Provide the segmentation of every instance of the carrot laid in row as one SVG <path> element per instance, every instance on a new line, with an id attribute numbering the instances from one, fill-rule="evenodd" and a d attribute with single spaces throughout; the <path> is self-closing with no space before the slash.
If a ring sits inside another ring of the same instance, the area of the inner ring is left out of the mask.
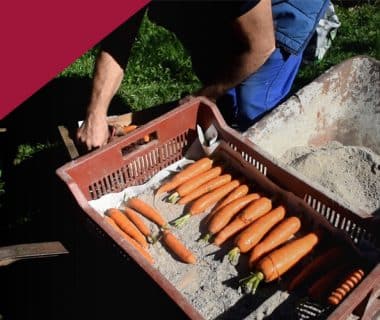
<path id="1" fill-rule="evenodd" d="M 249 190 L 249 188 L 247 184 L 242 184 L 228 195 L 225 199 L 218 204 L 214 209 L 215 212 L 219 210 L 233 201 L 244 196 L 248 194 Z"/>
<path id="2" fill-rule="evenodd" d="M 329 291 L 342 279 L 342 275 L 344 275 L 348 268 L 348 264 L 343 262 L 343 264 L 338 261 L 338 265 L 336 265 L 326 272 L 315 281 L 313 283 L 308 289 L 308 295 L 316 301 L 323 301 L 326 297 Z"/>
<path id="3" fill-rule="evenodd" d="M 217 177 L 203 184 L 193 191 L 180 199 L 177 203 L 181 205 L 184 205 L 189 203 L 194 200 L 199 198 L 204 195 L 228 183 L 232 181 L 232 176 L 229 174 L 224 174 L 222 175 Z"/>
<path id="4" fill-rule="evenodd" d="M 286 211 L 284 206 L 279 206 L 274 209 L 252 223 L 245 229 L 235 237 L 234 241 L 235 247 L 229 251 L 228 256 L 229 261 L 236 266 L 240 253 L 245 253 L 251 250 L 267 233 L 275 225 L 284 219 Z"/>
<path id="5" fill-rule="evenodd" d="M 214 205 L 232 191 L 240 185 L 240 181 L 236 179 L 225 184 L 214 190 L 210 192 L 205 194 L 196 200 L 194 202 L 187 213 L 171 222 L 172 225 L 176 227 L 181 227 L 193 216 L 204 212 Z"/>
<path id="6" fill-rule="evenodd" d="M 208 223 L 208 232 L 202 239 L 207 242 L 212 236 L 216 234 L 226 226 L 236 214 L 250 203 L 260 198 L 260 195 L 257 193 L 252 193 L 245 196 L 238 198 L 234 200 L 217 211 L 210 213 L 212 215 Z"/>
<path id="7" fill-rule="evenodd" d="M 110 208 L 106 210 L 105 215 L 111 218 L 117 224 L 119 228 L 125 232 L 128 235 L 137 241 L 143 248 L 147 249 L 148 247 L 148 243 L 145 237 L 135 225 L 132 221 L 130 221 L 124 213 L 120 210 L 116 208 Z"/>
<path id="8" fill-rule="evenodd" d="M 107 216 L 104 216 L 104 218 L 107 222 L 108 223 L 113 226 L 113 227 L 123 238 L 124 239 L 136 249 L 149 263 L 153 265 L 155 261 L 154 260 L 147 250 L 142 247 L 138 242 L 128 235 L 121 229 L 120 228 L 113 219 Z"/>
<path id="9" fill-rule="evenodd" d="M 152 234 L 150 229 L 149 228 L 134 209 L 128 207 L 124 207 L 123 210 L 125 214 L 135 225 L 146 238 L 147 238 L 148 242 L 153 243 L 155 238 Z"/>
<path id="10" fill-rule="evenodd" d="M 247 226 L 252 222 L 269 212 L 272 208 L 272 202 L 269 198 L 265 197 L 261 197 L 250 204 L 245 208 L 228 224 L 221 230 L 217 233 L 213 241 L 213 244 L 220 246 L 231 237 L 236 234 Z"/>
<path id="11" fill-rule="evenodd" d="M 182 262 L 190 264 L 195 264 L 196 262 L 196 258 L 194 254 L 186 247 L 180 239 L 176 237 L 173 233 L 166 229 L 167 230 L 163 230 L 163 234 L 161 239 L 165 246 L 181 260 Z"/>
<path id="12" fill-rule="evenodd" d="M 299 262 L 304 257 L 316 246 L 319 240 L 318 236 L 315 233 L 311 232 L 300 238 L 292 240 L 280 247 L 272 251 L 261 259 L 260 260 L 255 267 L 253 274 L 246 278 L 241 280 L 241 286 L 244 292 L 254 294 L 258 286 L 261 281 L 270 282 L 277 279 Z"/>
<path id="13" fill-rule="evenodd" d="M 191 178 L 199 174 L 208 170 L 213 166 L 214 160 L 208 157 L 204 157 L 190 164 L 176 174 L 170 179 L 159 187 L 156 192 L 157 196 L 163 193 L 172 191 L 177 187 Z"/>
<path id="14" fill-rule="evenodd" d="M 361 281 L 364 276 L 364 271 L 360 268 L 356 268 L 355 270 L 351 271 L 348 275 L 330 294 L 328 298 L 328 303 L 332 305 L 338 305 L 350 291 L 352 291 L 357 284 Z"/>
<path id="15" fill-rule="evenodd" d="M 342 247 L 336 246 L 328 249 L 308 263 L 299 273 L 292 278 L 288 285 L 288 291 L 292 291 L 297 287 L 303 282 L 311 278 L 315 273 L 319 272 L 323 272 L 331 267 L 336 261 L 340 261 L 344 255 L 344 251 Z"/>
<path id="16" fill-rule="evenodd" d="M 223 170 L 223 166 L 215 166 L 209 170 L 193 177 L 188 180 L 176 188 L 175 192 L 173 192 L 168 198 L 169 203 L 176 203 L 180 199 L 184 197 L 202 185 L 211 180 L 220 176 Z"/>
<path id="17" fill-rule="evenodd" d="M 158 225 L 159 227 L 164 228 L 168 228 L 168 223 L 158 211 L 144 201 L 140 199 L 137 197 L 133 197 L 128 199 L 125 203 L 127 207 L 129 207 L 133 209 Z"/>
<path id="18" fill-rule="evenodd" d="M 249 258 L 248 264 L 251 269 L 255 266 L 259 259 L 272 250 L 278 247 L 283 244 L 291 238 L 301 227 L 301 221 L 297 216 L 292 216 L 285 219 L 276 226 L 266 235 L 264 239 L 254 246 L 250 253 Z"/>

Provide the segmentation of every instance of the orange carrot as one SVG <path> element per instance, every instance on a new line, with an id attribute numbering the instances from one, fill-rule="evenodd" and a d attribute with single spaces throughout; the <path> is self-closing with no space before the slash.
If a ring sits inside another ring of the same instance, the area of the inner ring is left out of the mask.
<path id="1" fill-rule="evenodd" d="M 331 292 L 329 297 L 328 298 L 328 303 L 334 305 L 335 305 L 339 304 L 350 291 L 361 281 L 364 276 L 364 271 L 360 268 L 356 268 L 356 269 L 350 272 L 345 278 L 338 286 L 336 289 Z"/>
<path id="2" fill-rule="evenodd" d="M 156 193 L 157 196 L 163 193 L 172 191 L 181 184 L 185 182 L 194 176 L 211 169 L 212 165 L 214 161 L 208 157 L 204 157 L 187 166 L 179 172 L 173 176 L 170 180 L 161 185 L 158 189 Z"/>
<path id="3" fill-rule="evenodd" d="M 285 219 L 281 222 L 272 230 L 266 235 L 264 239 L 255 246 L 253 248 L 250 253 L 249 262 L 248 260 L 249 266 L 252 269 L 261 257 L 272 250 L 286 242 L 288 240 L 299 230 L 301 226 L 301 222 L 299 218 L 294 216 L 292 216 Z"/>
<path id="4" fill-rule="evenodd" d="M 149 142 L 150 140 L 150 136 L 148 133 L 146 136 L 145 134 L 143 138 L 144 142 Z"/>
<path id="5" fill-rule="evenodd" d="M 196 200 L 190 207 L 189 212 L 182 216 L 171 222 L 171 224 L 177 227 L 183 226 L 188 220 L 191 216 L 202 213 L 209 209 L 209 208 L 220 200 L 240 185 L 240 181 L 236 179 L 225 184 L 214 190 L 205 194 Z"/>
<path id="6" fill-rule="evenodd" d="M 224 174 L 222 175 L 217 177 L 203 184 L 179 200 L 178 203 L 179 204 L 183 205 L 188 203 L 204 195 L 205 194 L 210 192 L 228 183 L 232 180 L 232 176 L 229 174 Z"/>
<path id="7" fill-rule="evenodd" d="M 310 297 L 317 301 L 322 301 L 326 297 L 328 293 L 342 278 L 342 274 L 344 274 L 348 267 L 348 263 L 342 263 L 344 264 L 338 262 L 339 264 L 332 268 L 321 276 L 315 281 L 313 283 L 308 289 L 308 293 Z"/>
<path id="8" fill-rule="evenodd" d="M 188 180 L 176 188 L 175 192 L 172 193 L 168 198 L 169 202 L 174 203 L 176 203 L 179 199 L 184 197 L 202 185 L 211 180 L 221 175 L 223 169 L 222 166 L 216 166 L 207 171 L 193 177 Z"/>
<path id="9" fill-rule="evenodd" d="M 135 210 L 144 216 L 148 219 L 152 221 L 162 228 L 166 228 L 168 227 L 168 223 L 166 221 L 158 211 L 148 204 L 142 200 L 137 197 L 132 197 L 127 200 L 126 205 L 131 208 Z"/>
<path id="10" fill-rule="evenodd" d="M 139 126 L 131 124 L 127 126 L 123 126 L 123 131 L 125 134 L 130 132 L 134 130 Z"/>
<path id="11" fill-rule="evenodd" d="M 300 238 L 292 240 L 288 242 L 280 247 L 275 249 L 260 259 L 255 268 L 255 272 L 247 278 L 241 280 L 242 284 L 242 289 L 246 292 L 254 294 L 258 286 L 261 281 L 270 282 L 277 279 L 295 265 L 315 247 L 319 240 L 317 235 L 315 233 L 311 232 Z"/>
<path id="12" fill-rule="evenodd" d="M 239 214 L 239 218 L 244 221 L 244 222 L 249 223 L 255 220 L 263 215 L 263 210 L 257 210 L 258 207 L 267 206 L 265 207 L 269 208 L 267 212 L 269 212 L 272 208 L 272 202 L 269 198 L 263 197 L 261 197 L 261 198 L 251 204 L 247 207 Z"/>
<path id="13" fill-rule="evenodd" d="M 148 241 L 152 243 L 154 237 L 153 237 L 150 229 L 140 217 L 138 213 L 133 209 L 128 207 L 124 207 L 123 210 L 125 214 L 136 226 L 140 231 L 148 240 Z"/>
<path id="14" fill-rule="evenodd" d="M 163 230 L 163 234 L 162 239 L 163 243 L 178 257 L 182 262 L 190 264 L 195 264 L 196 262 L 196 257 L 173 233 L 168 230 Z"/>
<path id="15" fill-rule="evenodd" d="M 223 201 L 214 208 L 214 213 L 236 199 L 240 198 L 248 194 L 249 190 L 249 188 L 247 184 L 242 184 L 228 195 Z"/>
<path id="16" fill-rule="evenodd" d="M 311 277 L 317 272 L 323 272 L 331 267 L 335 262 L 340 260 L 344 256 L 344 251 L 342 247 L 337 246 L 330 248 L 315 258 L 311 261 L 292 279 L 291 280 L 288 286 L 288 291 L 294 290 L 298 285 L 307 280 Z"/>
<path id="17" fill-rule="evenodd" d="M 213 243 L 218 246 L 220 246 L 228 239 L 243 229 L 252 222 L 269 212 L 272 208 L 272 204 L 271 200 L 265 197 L 261 197 L 250 204 L 245 208 L 228 224 L 221 230 L 217 233 L 214 239 Z M 247 218 L 242 219 L 243 215 Z"/>
<path id="18" fill-rule="evenodd" d="M 147 250 L 142 247 L 138 242 L 128 235 L 121 229 L 120 228 L 113 219 L 107 216 L 104 216 L 104 219 L 115 228 L 116 231 L 130 244 L 152 265 L 154 264 L 154 260 Z"/>
<path id="19" fill-rule="evenodd" d="M 255 221 L 240 233 L 236 236 L 234 240 L 235 246 L 228 254 L 229 261 L 233 264 L 236 264 L 240 253 L 245 253 L 252 249 L 266 234 L 273 226 L 282 220 L 285 216 L 285 209 L 283 206 L 279 206 L 274 209 L 260 218 Z"/>
<path id="20" fill-rule="evenodd" d="M 208 232 L 203 238 L 206 242 L 213 235 L 217 233 L 228 224 L 235 215 L 236 214 L 250 203 L 260 198 L 260 195 L 257 193 L 252 193 L 245 196 L 236 199 L 231 202 L 223 207 L 219 210 L 211 213 L 212 217 L 210 219 L 208 223 Z"/>
<path id="21" fill-rule="evenodd" d="M 129 220 L 125 214 L 118 209 L 116 208 L 110 208 L 106 211 L 105 215 L 111 218 L 126 234 L 133 238 L 144 248 L 148 248 L 148 244 L 145 237 L 135 225 Z"/>

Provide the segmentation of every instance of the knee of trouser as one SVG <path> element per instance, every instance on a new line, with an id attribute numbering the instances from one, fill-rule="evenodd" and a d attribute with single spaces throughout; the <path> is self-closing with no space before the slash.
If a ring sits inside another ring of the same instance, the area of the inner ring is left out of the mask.
<path id="1" fill-rule="evenodd" d="M 255 103 L 248 101 L 239 104 L 237 115 L 237 120 L 240 130 L 245 131 L 248 127 L 252 125 L 259 120 L 273 108 L 276 106 L 267 105 L 266 103 L 259 104 L 261 103 Z"/>
<path id="2" fill-rule="evenodd" d="M 263 67 L 255 74 L 244 82 L 237 90 L 238 119 L 244 126 L 251 125 L 259 120 L 265 115 L 285 100 L 288 96 L 295 78 L 299 69 L 302 56 L 295 56 L 286 54 L 280 50 L 276 51 Z"/>

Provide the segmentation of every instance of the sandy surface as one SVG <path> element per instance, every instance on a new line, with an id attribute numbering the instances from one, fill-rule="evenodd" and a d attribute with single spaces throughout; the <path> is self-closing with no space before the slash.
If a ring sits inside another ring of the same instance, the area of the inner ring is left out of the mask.
<path id="1" fill-rule="evenodd" d="M 338 142 L 332 142 L 322 148 L 304 147 L 296 147 L 288 150 L 283 156 L 281 160 L 312 180 L 318 183 L 331 192 L 344 204 L 356 212 L 359 210 L 372 214 L 380 207 L 380 156 L 367 148 L 355 146 L 345 146 Z"/>
<path id="2" fill-rule="evenodd" d="M 266 319 L 276 311 L 274 319 L 291 314 L 294 307 L 296 297 L 290 297 L 286 291 L 278 290 L 282 283 L 270 284 L 262 284 L 254 296 L 243 293 L 239 287 L 238 281 L 249 274 L 243 256 L 237 266 L 233 266 L 225 257 L 225 253 L 230 249 L 232 244 L 227 245 L 222 249 L 216 246 L 197 241 L 204 233 L 205 218 L 209 212 L 194 216 L 181 229 L 173 228 L 172 230 L 197 257 L 197 264 L 189 265 L 181 262 L 174 256 L 159 242 L 150 247 L 150 251 L 155 261 L 155 266 L 188 300 L 205 319 Z M 169 221 L 181 216 L 186 210 L 185 206 L 171 204 L 161 200 L 154 199 L 153 190 L 148 190 L 138 196 L 143 200 L 152 205 Z M 157 227 L 145 220 L 154 232 L 158 231 Z"/>

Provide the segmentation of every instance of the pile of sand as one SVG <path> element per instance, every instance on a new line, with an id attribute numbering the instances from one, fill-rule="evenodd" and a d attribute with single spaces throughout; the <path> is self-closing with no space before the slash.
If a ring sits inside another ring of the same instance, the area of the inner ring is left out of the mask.
<path id="1" fill-rule="evenodd" d="M 372 214 L 380 208 L 380 156 L 369 149 L 364 147 L 352 146 L 345 146 L 338 142 L 332 142 L 327 145 L 320 148 L 306 147 L 296 147 L 288 150 L 280 159 L 290 166 L 313 181 L 318 183 L 332 193 L 343 204 L 347 206 L 355 212 L 363 211 Z"/>

